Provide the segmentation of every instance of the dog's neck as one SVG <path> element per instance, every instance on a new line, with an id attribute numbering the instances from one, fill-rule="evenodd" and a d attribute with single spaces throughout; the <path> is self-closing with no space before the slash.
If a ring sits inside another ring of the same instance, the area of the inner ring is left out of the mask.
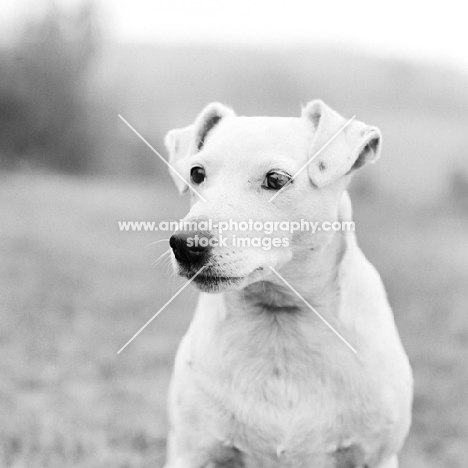
<path id="1" fill-rule="evenodd" d="M 238 313 L 246 310 L 250 312 L 292 313 L 307 310 L 307 306 L 297 293 L 309 304 L 319 311 L 325 312 L 329 316 L 334 316 L 338 308 L 339 294 L 338 275 L 342 259 L 347 247 L 347 234 L 336 232 L 327 246 L 319 251 L 310 250 L 300 251 L 295 254 L 293 259 L 278 272 L 291 286 L 286 285 L 283 280 L 273 273 L 270 280 L 257 282 L 248 286 L 242 290 L 226 293 L 226 306 L 229 313 Z"/>

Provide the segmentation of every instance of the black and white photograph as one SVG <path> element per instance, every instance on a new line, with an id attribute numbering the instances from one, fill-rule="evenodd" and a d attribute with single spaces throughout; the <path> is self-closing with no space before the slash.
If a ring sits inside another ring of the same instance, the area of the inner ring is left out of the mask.
<path id="1" fill-rule="evenodd" d="M 437 5 L 420 1 L 194 0 L 6 0 L 0 12 L 0 468 L 467 468 L 468 458 L 468 33 L 464 4 L 451 0 Z"/>

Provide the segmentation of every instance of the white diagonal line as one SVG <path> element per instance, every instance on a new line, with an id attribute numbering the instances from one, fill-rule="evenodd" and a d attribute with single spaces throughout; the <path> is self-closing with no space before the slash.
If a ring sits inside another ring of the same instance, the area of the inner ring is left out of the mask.
<path id="1" fill-rule="evenodd" d="M 197 195 L 206 203 L 206 199 L 192 186 L 188 182 L 169 162 L 167 162 L 165 158 L 161 156 L 159 152 L 135 129 L 120 113 L 118 116 L 137 136 L 157 155 L 176 175 Z"/>
<path id="2" fill-rule="evenodd" d="M 300 295 L 298 291 L 296 291 L 294 287 L 281 275 L 271 266 L 269 268 L 297 295 L 307 306 L 309 308 L 332 330 L 355 354 L 357 351 L 349 343 L 330 323 L 313 307 Z"/>
<path id="3" fill-rule="evenodd" d="M 201 272 L 207 266 L 203 266 L 195 275 L 176 292 L 172 297 L 172 298 L 165 303 L 145 324 L 145 325 L 140 328 L 132 337 L 117 353 L 118 355 L 149 325 L 168 305 L 188 286 Z"/>
<path id="4" fill-rule="evenodd" d="M 357 117 L 354 115 L 318 150 L 291 178 L 285 185 L 268 200 L 269 203 L 276 198 L 283 190 L 287 188 L 298 175 L 318 156 L 337 136 Z"/>

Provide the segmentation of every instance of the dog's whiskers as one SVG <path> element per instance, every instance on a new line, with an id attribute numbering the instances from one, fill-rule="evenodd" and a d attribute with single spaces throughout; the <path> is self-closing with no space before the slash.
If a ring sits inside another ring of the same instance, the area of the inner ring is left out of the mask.
<path id="1" fill-rule="evenodd" d="M 168 241 L 169 241 L 169 238 L 165 239 L 163 239 L 155 241 L 150 243 L 145 246 L 146 248 L 152 245 L 154 245 L 161 242 Z"/>
<path id="2" fill-rule="evenodd" d="M 170 254 L 172 251 L 172 249 L 169 249 L 166 251 L 158 257 L 158 259 L 154 261 L 152 265 L 155 266 L 157 265 L 159 261 L 161 261 L 165 256 Z"/>
<path id="3" fill-rule="evenodd" d="M 162 265 L 165 271 L 167 271 L 171 277 L 174 277 L 175 275 L 174 270 L 172 266 L 171 257 L 169 256 L 165 258 Z"/>

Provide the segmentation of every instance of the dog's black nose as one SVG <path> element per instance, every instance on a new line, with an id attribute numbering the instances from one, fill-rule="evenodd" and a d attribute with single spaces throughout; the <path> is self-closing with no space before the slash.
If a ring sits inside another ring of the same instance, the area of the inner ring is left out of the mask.
<path id="1" fill-rule="evenodd" d="M 211 249 L 210 243 L 211 235 L 205 232 L 196 231 L 194 232 L 182 232 L 172 235 L 170 239 L 170 245 L 174 253 L 176 259 L 180 262 L 187 265 L 200 264 L 205 262 Z"/>

